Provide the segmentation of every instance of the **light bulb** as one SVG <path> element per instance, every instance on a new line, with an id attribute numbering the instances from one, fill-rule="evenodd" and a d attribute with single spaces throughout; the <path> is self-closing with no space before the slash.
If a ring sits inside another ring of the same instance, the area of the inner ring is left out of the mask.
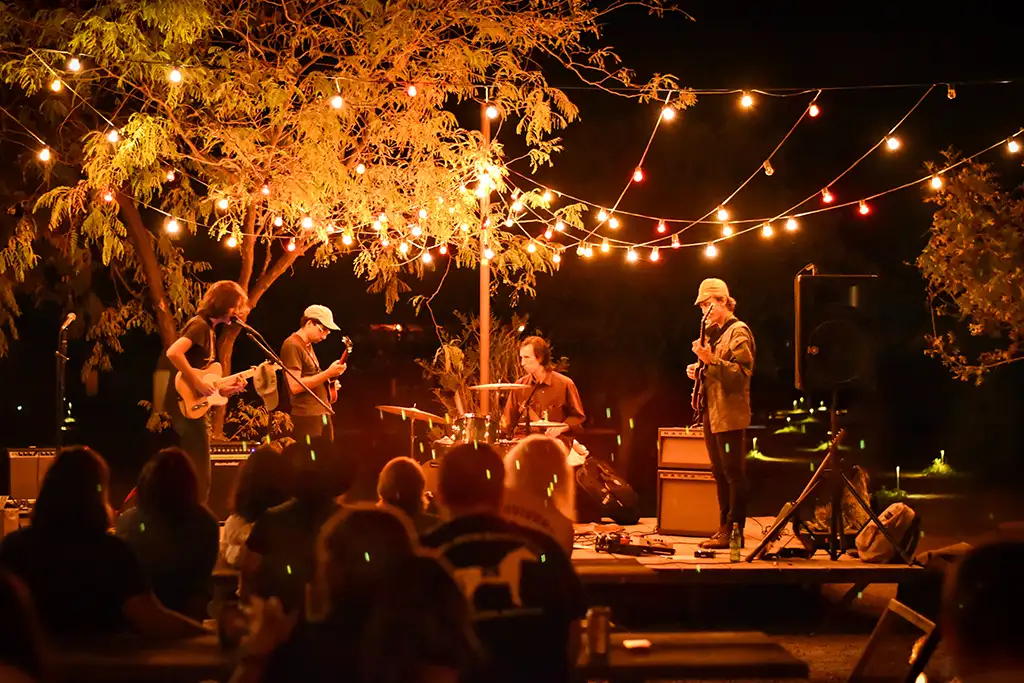
<path id="1" fill-rule="evenodd" d="M 103 195 L 103 200 L 108 203 L 113 202 L 114 198 L 113 194 L 109 191 L 108 191 Z"/>
<path id="2" fill-rule="evenodd" d="M 577 247 L 576 252 L 578 256 L 583 256 L 585 253 L 585 247 L 584 243 L 581 242 Z"/>
<path id="3" fill-rule="evenodd" d="M 858 212 L 862 215 L 866 215 L 870 212 L 870 208 L 866 202 L 862 200 L 859 203 L 858 208 Z"/>
<path id="4" fill-rule="evenodd" d="M 114 143 L 118 142 L 119 138 L 119 132 L 115 129 L 110 131 L 109 131 L 106 137 L 109 142 Z"/>
<path id="5" fill-rule="evenodd" d="M 554 227 L 556 231 L 560 232 L 564 231 L 564 226 L 565 228 L 563 221 L 559 220 L 557 220 Z"/>
<path id="6" fill-rule="evenodd" d="M 420 237 L 422 234 L 422 228 L 418 225 L 414 225 L 411 229 L 411 235 L 414 237 Z"/>
<path id="7" fill-rule="evenodd" d="M 901 144 L 898 138 L 894 137 L 886 137 L 886 144 L 889 150 L 897 150 Z"/>
<path id="8" fill-rule="evenodd" d="M 741 98 L 740 103 L 743 108 L 750 108 L 753 104 L 753 97 L 747 93 L 743 93 Z"/>
<path id="9" fill-rule="evenodd" d="M 560 254 L 556 253 L 555 253 L 552 258 L 552 259 L 554 263 L 558 263 L 562 260 Z"/>
<path id="10" fill-rule="evenodd" d="M 238 239 L 233 235 L 226 240 L 226 246 L 229 248 L 234 248 L 238 246 Z"/>
<path id="11" fill-rule="evenodd" d="M 766 160 L 763 164 L 763 168 L 766 176 L 772 176 L 774 173 L 774 169 L 770 161 L 771 160 Z"/>
<path id="12" fill-rule="evenodd" d="M 403 254 L 409 253 L 408 252 L 410 248 L 409 244 L 404 241 L 400 243 L 399 247 L 399 251 Z"/>
<path id="13" fill-rule="evenodd" d="M 171 218 L 166 225 L 166 231 L 170 234 L 178 234 L 180 227 L 178 223 L 175 219 Z"/>
<path id="14" fill-rule="evenodd" d="M 52 156 L 51 151 L 48 147 L 45 147 L 38 152 L 38 157 L 41 161 L 46 162 L 50 161 Z"/>
<path id="15" fill-rule="evenodd" d="M 414 97 L 417 95 L 418 91 L 415 85 L 409 85 L 407 89 L 407 92 L 410 97 Z"/>
<path id="16" fill-rule="evenodd" d="M 1020 145 L 1016 139 L 1011 138 L 1007 143 L 1008 151 L 1011 153 L 1017 153 L 1020 149 Z"/>
<path id="17" fill-rule="evenodd" d="M 649 256 L 649 260 L 653 262 L 658 261 L 660 257 L 659 252 L 659 247 L 654 247 L 651 251 Z"/>
<path id="18" fill-rule="evenodd" d="M 511 218 L 507 218 L 504 222 L 505 227 L 512 227 L 514 224 L 514 220 L 510 217 Z"/>
<path id="19" fill-rule="evenodd" d="M 551 191 L 547 190 L 542 194 L 542 199 L 546 204 L 550 204 L 553 199 L 553 195 L 552 195 Z"/>
<path id="20" fill-rule="evenodd" d="M 305 229 L 311 229 L 313 226 L 313 219 L 309 216 L 304 216 L 301 221 L 301 226 Z"/>
<path id="21" fill-rule="evenodd" d="M 811 103 L 808 108 L 808 115 L 811 117 L 816 117 L 820 114 L 820 110 L 819 106 L 815 103 Z"/>
<path id="22" fill-rule="evenodd" d="M 492 248 L 488 247 L 484 250 L 483 254 L 484 258 L 488 260 L 492 259 L 494 256 L 494 252 Z"/>
<path id="23" fill-rule="evenodd" d="M 724 206 L 720 206 L 717 212 L 717 216 L 718 220 L 723 222 L 728 220 L 730 215 L 728 211 Z"/>
<path id="24" fill-rule="evenodd" d="M 601 247 L 601 251 L 606 253 L 610 251 L 610 245 L 607 239 L 603 239 Z"/>
<path id="25" fill-rule="evenodd" d="M 607 212 L 603 209 L 601 209 L 598 214 L 597 218 L 599 222 L 603 222 L 607 220 L 608 216 Z"/>
<path id="26" fill-rule="evenodd" d="M 168 183 L 169 182 L 173 182 L 176 178 L 176 176 L 173 170 L 168 170 L 165 177 Z"/>
<path id="27" fill-rule="evenodd" d="M 657 225 L 656 230 L 658 233 L 663 234 L 667 231 L 667 227 L 664 221 L 659 221 Z"/>
<path id="28" fill-rule="evenodd" d="M 275 227 L 282 227 L 283 223 L 283 221 L 282 217 L 278 216 L 276 218 L 275 216 L 273 223 Z"/>
<path id="29" fill-rule="evenodd" d="M 951 100 L 956 99 L 956 92 L 955 87 L 951 84 L 947 84 L 947 98 Z"/>
<path id="30" fill-rule="evenodd" d="M 429 263 L 432 261 L 432 257 L 430 253 L 430 252 L 425 250 L 422 254 L 421 257 L 421 261 L 424 263 Z"/>
<path id="31" fill-rule="evenodd" d="M 383 227 L 380 221 L 378 220 L 373 222 L 372 226 L 374 230 L 379 232 L 382 228 Z"/>
<path id="32" fill-rule="evenodd" d="M 334 234 L 336 232 L 336 228 L 333 224 L 329 224 L 326 229 L 326 234 L 330 235 Z"/>
<path id="33" fill-rule="evenodd" d="M 291 252 L 295 251 L 296 247 L 296 244 L 294 239 L 292 239 L 288 242 L 287 247 L 287 251 Z"/>
<path id="34" fill-rule="evenodd" d="M 341 95 L 336 95 L 331 98 L 331 106 L 335 109 L 340 109 L 343 107 L 344 101 Z"/>
<path id="35" fill-rule="evenodd" d="M 229 206 L 229 202 L 227 198 L 220 198 L 217 203 L 217 207 L 222 210 L 226 210 Z"/>
<path id="36" fill-rule="evenodd" d="M 798 226 L 798 221 L 794 218 L 791 217 L 787 219 L 785 227 L 787 231 L 793 231 L 797 230 Z"/>
<path id="37" fill-rule="evenodd" d="M 765 223 L 762 227 L 761 233 L 763 237 L 768 238 L 772 236 L 774 231 L 770 223 Z"/>
<path id="38" fill-rule="evenodd" d="M 428 215 L 428 214 L 426 210 L 421 208 L 418 213 L 420 219 L 426 219 Z"/>
<path id="39" fill-rule="evenodd" d="M 674 108 L 669 106 L 665 106 L 662 110 L 661 115 L 664 120 L 669 121 L 673 120 L 676 116 L 676 112 Z"/>
<path id="40" fill-rule="evenodd" d="M 930 181 L 930 185 L 932 189 L 941 189 L 943 185 L 943 180 L 940 176 L 936 175 L 931 177 Z"/>
<path id="41" fill-rule="evenodd" d="M 617 229 L 620 225 L 620 221 L 615 217 L 613 216 L 608 219 L 608 224 L 611 229 Z"/>
<path id="42" fill-rule="evenodd" d="M 704 251 L 706 257 L 713 258 L 717 255 L 718 251 L 716 245 L 713 243 L 708 243 Z"/>
<path id="43" fill-rule="evenodd" d="M 522 211 L 523 207 L 522 203 L 517 200 L 512 204 L 511 209 L 513 212 L 517 212 Z"/>
<path id="44" fill-rule="evenodd" d="M 527 246 L 527 251 L 530 253 L 535 253 L 536 251 L 536 245 L 531 241 Z"/>
<path id="45" fill-rule="evenodd" d="M 81 63 L 79 59 L 73 56 L 68 62 L 67 67 L 68 71 L 77 72 L 81 70 Z"/>
<path id="46" fill-rule="evenodd" d="M 63 82 L 59 79 L 54 79 L 50 85 L 51 90 L 56 93 L 61 91 L 63 87 Z"/>
<path id="47" fill-rule="evenodd" d="M 671 245 L 673 249 L 677 249 L 681 246 L 678 234 L 674 234 L 671 238 Z"/>
<path id="48" fill-rule="evenodd" d="M 553 231 L 550 227 L 545 231 L 544 235 L 545 239 L 549 240 L 553 238 Z"/>
<path id="49" fill-rule="evenodd" d="M 353 242 L 353 238 L 351 234 L 345 233 L 342 237 L 342 241 L 343 245 L 347 246 L 351 246 Z"/>
<path id="50" fill-rule="evenodd" d="M 722 228 L 722 233 L 723 237 L 728 237 L 732 236 L 733 230 L 732 226 L 728 224 L 724 224 Z"/>
<path id="51" fill-rule="evenodd" d="M 355 170 L 357 174 L 361 175 L 365 173 L 366 169 L 365 165 L 362 163 L 358 163 L 355 169 Z"/>
<path id="52" fill-rule="evenodd" d="M 638 256 L 635 250 L 632 247 L 627 250 L 627 261 L 632 263 L 638 261 Z"/>
<path id="53" fill-rule="evenodd" d="M 638 183 L 644 180 L 644 175 L 643 171 L 641 167 L 637 167 L 634 172 L 632 178 L 634 182 Z"/>
<path id="54" fill-rule="evenodd" d="M 263 184 L 261 188 L 261 194 L 265 196 L 269 196 L 270 192 L 270 190 L 269 185 L 265 184 Z"/>
<path id="55" fill-rule="evenodd" d="M 378 220 L 382 223 L 386 223 L 388 219 L 386 213 L 382 213 L 378 216 Z"/>
<path id="56" fill-rule="evenodd" d="M 487 118 L 492 119 L 492 120 L 497 118 L 499 113 L 497 107 L 493 105 L 488 105 L 485 111 Z"/>
<path id="57" fill-rule="evenodd" d="M 182 80 L 182 74 L 178 68 L 172 68 L 168 76 L 169 80 L 173 83 L 180 83 Z"/>
<path id="58" fill-rule="evenodd" d="M 587 258 L 591 258 L 593 255 L 593 248 L 590 244 L 586 244 L 584 252 L 584 256 Z"/>
<path id="59" fill-rule="evenodd" d="M 827 204 L 834 202 L 834 196 L 828 188 L 824 188 L 821 193 L 822 201 Z"/>
<path id="60" fill-rule="evenodd" d="M 469 230 L 469 225 L 466 223 L 462 223 L 460 226 L 460 230 L 463 232 L 468 232 Z"/>
<path id="61" fill-rule="evenodd" d="M 382 234 L 380 241 L 382 247 L 386 247 L 389 246 L 389 241 L 386 235 Z"/>
<path id="62" fill-rule="evenodd" d="M 448 250 L 448 249 L 447 245 L 443 244 L 439 246 L 438 250 L 439 254 L 443 255 L 447 254 Z"/>

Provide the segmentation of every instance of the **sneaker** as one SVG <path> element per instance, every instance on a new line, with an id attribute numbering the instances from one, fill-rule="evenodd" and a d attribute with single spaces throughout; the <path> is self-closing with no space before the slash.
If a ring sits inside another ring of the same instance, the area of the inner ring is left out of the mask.
<path id="1" fill-rule="evenodd" d="M 713 536 L 699 544 L 699 547 L 706 549 L 712 549 L 729 548 L 729 539 L 727 531 L 721 529 L 713 535 Z"/>

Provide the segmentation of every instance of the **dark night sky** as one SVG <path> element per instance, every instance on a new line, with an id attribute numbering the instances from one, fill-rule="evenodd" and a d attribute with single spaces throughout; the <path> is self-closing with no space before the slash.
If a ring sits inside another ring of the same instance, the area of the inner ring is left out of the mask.
<path id="1" fill-rule="evenodd" d="M 878 364 L 879 392 L 871 401 L 880 420 L 879 432 L 892 460 L 905 456 L 922 462 L 941 448 L 971 460 L 976 450 L 1019 450 L 1019 428 L 1005 429 L 1024 412 L 1015 389 L 1024 377 L 1018 367 L 992 377 L 980 390 L 959 384 L 922 353 L 927 318 L 921 282 L 910 265 L 924 244 L 931 214 L 917 187 L 878 200 L 866 220 L 849 208 L 803 220 L 800 232 L 765 242 L 755 232 L 726 243 L 711 264 L 697 250 L 663 251 L 662 261 L 628 266 L 620 255 L 583 264 L 569 255 L 557 276 L 541 278 L 536 299 L 522 301 L 518 309 L 567 356 L 592 415 L 613 404 L 612 397 L 657 377 L 658 395 L 643 417 L 645 450 L 653 457 L 653 427 L 684 422 L 675 411 L 688 400 L 689 385 L 682 373 L 699 320 L 691 300 L 702 277 L 726 278 L 758 338 L 759 366 L 755 381 L 755 407 L 760 411 L 777 408 L 799 396 L 792 387 L 793 275 L 811 261 L 827 272 L 869 272 L 884 276 L 877 314 L 884 348 Z M 696 88 L 782 88 L 991 80 L 1024 76 L 1019 40 L 1020 20 L 997 10 L 996 3 L 962 3 L 954 13 L 931 3 L 867 4 L 804 2 L 746 4 L 695 2 L 682 5 L 697 21 L 675 14 L 659 21 L 632 11 L 607 25 L 607 38 L 641 80 L 656 71 L 674 73 L 682 85 Z M 737 96 L 707 96 L 658 133 L 645 164 L 646 181 L 626 195 L 622 209 L 663 216 L 701 216 L 757 168 L 799 115 L 811 97 L 759 98 L 753 111 L 740 111 Z M 774 159 L 775 176 L 758 178 L 729 204 L 737 217 L 771 215 L 817 191 L 880 138 L 913 105 L 925 87 L 824 92 L 821 117 L 803 123 Z M 937 88 L 899 130 L 903 148 L 894 156 L 879 150 L 833 188 L 841 201 L 877 192 L 923 175 L 923 164 L 949 145 L 971 153 L 1024 125 L 1024 80 L 1012 85 L 959 85 L 955 101 Z M 539 179 L 571 194 L 611 205 L 635 166 L 660 108 L 589 91 L 568 92 L 581 109 L 581 120 L 564 133 L 565 149 Z M 115 372 L 102 378 L 99 397 L 85 399 L 76 371 L 88 348 L 73 340 L 69 387 L 84 439 L 134 467 L 145 457 L 141 410 L 131 407 L 147 394 L 148 374 L 158 350 L 157 340 L 131 335 Z M 414 322 L 414 311 L 404 303 L 387 317 L 380 297 L 367 295 L 345 265 L 323 271 L 300 265 L 290 280 L 273 288 L 249 320 L 272 340 L 284 338 L 308 302 L 330 305 L 360 343 L 370 322 Z M 8 391 L 0 404 L 1 446 L 43 442 L 51 404 L 52 348 L 60 310 L 27 311 L 22 338 L 0 365 L 5 386 L 39 386 L 38 395 Z M 434 342 L 429 338 L 377 350 L 393 359 L 352 361 L 352 384 L 386 386 L 393 375 L 413 378 L 410 359 L 431 354 Z M 476 274 L 464 272 L 451 275 L 435 308 L 450 323 L 450 311 L 476 311 Z M 997 150 L 984 158 L 1010 179 L 1021 182 L 1020 162 Z M 654 222 L 626 218 L 622 234 L 637 241 L 654 235 Z M 381 397 L 368 391 L 345 405 L 357 423 Z M 427 402 L 426 391 L 401 379 L 393 402 Z M 124 431 L 96 427 L 100 416 L 116 415 Z M 507 291 L 495 300 L 495 311 L 508 316 Z M 252 349 L 239 344 L 243 361 L 258 361 Z M 428 293 L 437 285 L 436 273 L 417 288 Z M 499 138 L 515 150 L 509 131 Z M 569 78 L 552 74 L 552 83 L 567 83 Z"/>

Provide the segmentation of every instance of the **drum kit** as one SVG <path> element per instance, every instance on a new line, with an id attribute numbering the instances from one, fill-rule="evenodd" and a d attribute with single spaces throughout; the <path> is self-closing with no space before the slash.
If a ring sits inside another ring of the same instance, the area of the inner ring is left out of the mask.
<path id="1" fill-rule="evenodd" d="M 414 457 L 415 441 L 415 423 L 421 421 L 427 422 L 428 426 L 443 425 L 450 427 L 450 433 L 439 439 L 434 441 L 434 447 L 443 451 L 456 445 L 467 443 L 486 443 L 493 446 L 503 454 L 519 439 L 504 439 L 499 425 L 488 415 L 466 413 L 451 421 L 446 418 L 412 407 L 380 405 L 375 407 L 383 413 L 397 415 L 410 422 L 410 457 Z M 512 391 L 523 389 L 526 385 L 514 383 L 493 383 L 470 386 L 473 391 Z M 565 427 L 565 423 L 541 420 L 528 423 L 530 428 L 541 430 L 551 427 Z"/>

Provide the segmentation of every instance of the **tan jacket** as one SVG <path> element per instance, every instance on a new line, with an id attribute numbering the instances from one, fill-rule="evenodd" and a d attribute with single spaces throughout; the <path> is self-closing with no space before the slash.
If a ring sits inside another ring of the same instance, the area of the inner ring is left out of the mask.
<path id="1" fill-rule="evenodd" d="M 746 324 L 738 320 L 726 329 L 714 346 L 714 361 L 706 367 L 704 383 L 705 394 L 711 429 L 714 434 L 748 428 L 751 421 L 750 396 L 750 384 L 756 350 L 752 332 Z"/>

